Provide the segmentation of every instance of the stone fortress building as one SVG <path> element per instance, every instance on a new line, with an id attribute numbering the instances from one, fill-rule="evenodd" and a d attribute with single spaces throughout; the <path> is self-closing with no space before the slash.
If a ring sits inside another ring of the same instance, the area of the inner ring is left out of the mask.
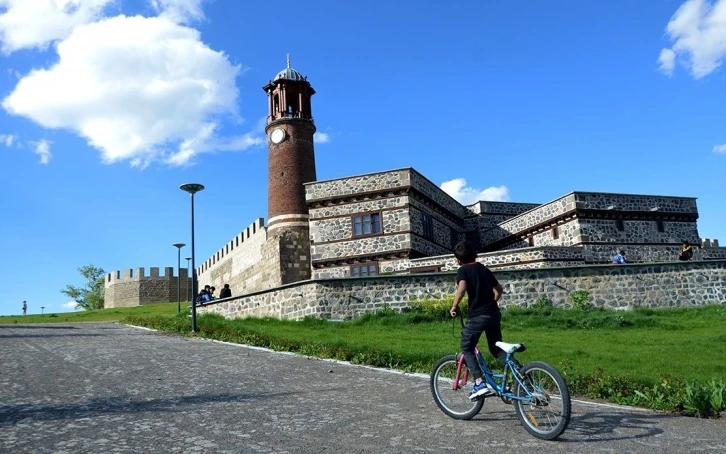
<path id="1" fill-rule="evenodd" d="M 479 261 L 496 270 L 560 268 L 608 264 L 619 249 L 625 249 L 630 263 L 673 262 L 684 240 L 696 246 L 694 260 L 726 261 L 726 250 L 714 239 L 701 239 L 697 227 L 698 212 L 695 198 L 666 196 L 619 194 L 576 191 L 544 204 L 482 201 L 465 207 L 411 167 L 321 181 L 317 181 L 313 137 L 316 130 L 312 113 L 312 96 L 316 93 L 307 78 L 291 67 L 289 63 L 263 88 L 268 96 L 267 136 L 268 142 L 268 223 L 260 217 L 196 268 L 199 285 L 209 284 L 219 288 L 229 283 L 234 295 L 245 295 L 285 288 L 295 283 L 392 275 L 416 275 L 456 270 L 452 249 L 459 240 L 468 239 L 479 246 Z M 106 308 L 133 304 L 138 293 L 138 303 L 176 301 L 160 284 L 158 296 L 135 290 L 129 293 L 131 274 L 128 269 L 122 278 L 118 271 L 108 275 L 106 282 Z"/>

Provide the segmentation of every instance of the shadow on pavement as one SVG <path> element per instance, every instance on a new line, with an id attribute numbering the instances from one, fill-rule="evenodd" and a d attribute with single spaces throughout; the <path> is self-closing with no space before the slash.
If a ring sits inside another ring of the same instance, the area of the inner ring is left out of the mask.
<path id="1" fill-rule="evenodd" d="M 93 399 L 83 402 L 46 405 L 32 405 L 28 404 L 10 405 L 0 405 L 0 427 L 10 426 L 19 422 L 85 418 L 104 414 L 154 412 L 181 412 L 191 409 L 200 404 L 245 402 L 268 399 L 296 394 L 300 392 L 283 392 L 281 393 L 217 394 L 209 394 L 145 400 L 123 399 L 111 397 Z"/>
<path id="2" fill-rule="evenodd" d="M 671 416 L 666 414 L 650 413 L 637 415 L 633 414 L 614 412 L 602 412 L 593 411 L 582 414 L 573 415 L 569 427 L 561 437 L 562 441 L 585 443 L 604 441 L 628 440 L 653 437 L 662 434 L 663 430 L 659 427 L 660 421 Z"/>
<path id="3" fill-rule="evenodd" d="M 107 337 L 107 334 L 77 333 L 59 333 L 57 334 L 0 334 L 0 339 L 7 338 L 39 338 L 62 337 Z"/>
<path id="4" fill-rule="evenodd" d="M 46 324 L 0 324 L 0 329 L 4 328 L 27 329 L 79 329 L 79 327 L 74 326 L 62 325 L 58 325 L 54 326 Z"/>

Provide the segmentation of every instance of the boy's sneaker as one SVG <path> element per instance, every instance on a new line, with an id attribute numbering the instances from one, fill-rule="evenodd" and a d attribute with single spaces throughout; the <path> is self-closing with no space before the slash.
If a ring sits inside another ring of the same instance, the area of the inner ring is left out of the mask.
<path id="1" fill-rule="evenodd" d="M 475 384 L 469 397 L 472 401 L 473 400 L 478 397 L 484 397 L 489 396 L 496 395 L 496 391 L 489 386 L 483 379 L 479 384 Z"/>

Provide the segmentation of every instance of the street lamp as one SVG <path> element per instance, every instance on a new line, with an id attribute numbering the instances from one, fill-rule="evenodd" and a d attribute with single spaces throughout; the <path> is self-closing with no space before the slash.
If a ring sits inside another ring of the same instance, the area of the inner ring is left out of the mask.
<path id="1" fill-rule="evenodd" d="M 180 307 L 180 285 L 181 281 L 180 272 L 180 249 L 186 245 L 183 243 L 175 243 L 172 245 L 178 249 L 178 264 L 177 269 L 178 293 L 177 291 L 178 295 L 177 314 L 181 312 Z"/>
<path id="2" fill-rule="evenodd" d="M 186 291 L 187 295 L 186 300 L 189 301 L 189 289 L 190 285 L 189 284 L 189 280 L 187 279 Z M 188 277 L 190 276 L 189 272 L 189 268 L 190 266 L 189 262 L 191 259 L 191 257 L 186 257 L 185 260 L 187 260 L 187 265 Z"/>
<path id="3" fill-rule="evenodd" d="M 180 189 L 187 192 L 191 195 L 191 255 L 192 277 L 192 299 L 194 299 L 197 292 L 197 282 L 195 268 L 195 246 L 194 223 L 194 194 L 204 189 L 204 185 L 193 183 L 180 185 Z M 192 332 L 196 332 L 196 306 L 195 301 L 191 301 L 192 315 L 192 324 L 191 328 Z"/>

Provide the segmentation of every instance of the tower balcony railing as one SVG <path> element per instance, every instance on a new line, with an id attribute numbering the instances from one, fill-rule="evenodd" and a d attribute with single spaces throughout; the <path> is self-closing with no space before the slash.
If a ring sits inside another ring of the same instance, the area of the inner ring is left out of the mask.
<path id="1" fill-rule="evenodd" d="M 282 112 L 278 115 L 267 115 L 267 122 L 269 123 L 275 121 L 279 119 L 304 119 L 309 121 L 314 122 L 313 117 L 300 116 L 300 112 Z"/>

